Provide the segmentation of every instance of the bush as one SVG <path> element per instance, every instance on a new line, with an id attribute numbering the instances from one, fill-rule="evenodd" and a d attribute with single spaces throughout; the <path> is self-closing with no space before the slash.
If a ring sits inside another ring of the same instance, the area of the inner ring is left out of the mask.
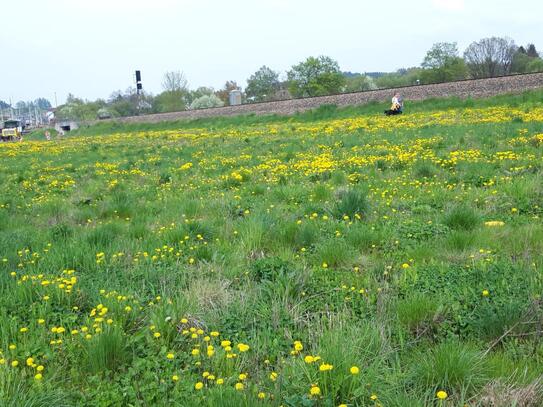
<path id="1" fill-rule="evenodd" d="M 189 109 L 191 110 L 202 109 L 207 108 L 220 107 L 224 106 L 224 102 L 219 98 L 215 95 L 204 95 L 196 99 L 190 104 Z"/>

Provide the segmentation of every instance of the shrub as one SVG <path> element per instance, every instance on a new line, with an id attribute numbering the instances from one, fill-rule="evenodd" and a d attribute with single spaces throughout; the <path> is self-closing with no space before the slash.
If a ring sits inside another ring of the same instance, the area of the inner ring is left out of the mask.
<path id="1" fill-rule="evenodd" d="M 224 106 L 224 102 L 219 98 L 215 95 L 204 95 L 196 99 L 190 104 L 189 109 L 192 110 Z"/>

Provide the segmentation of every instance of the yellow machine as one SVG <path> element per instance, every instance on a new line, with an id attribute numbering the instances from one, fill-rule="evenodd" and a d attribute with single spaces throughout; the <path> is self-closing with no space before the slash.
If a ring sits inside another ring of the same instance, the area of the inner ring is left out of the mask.
<path id="1" fill-rule="evenodd" d="M 22 136 L 23 129 L 23 125 L 21 121 L 17 120 L 8 120 L 4 122 L 0 138 L 2 142 L 9 141 L 16 141 L 21 140 Z"/>

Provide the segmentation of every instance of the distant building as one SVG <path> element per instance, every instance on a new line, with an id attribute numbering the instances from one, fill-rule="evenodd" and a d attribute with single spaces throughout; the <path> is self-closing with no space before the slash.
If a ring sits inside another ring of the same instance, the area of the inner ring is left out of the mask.
<path id="1" fill-rule="evenodd" d="M 229 104 L 232 106 L 237 105 L 241 105 L 242 103 L 242 94 L 240 90 L 231 90 L 229 94 Z"/>
<path id="2" fill-rule="evenodd" d="M 50 124 L 55 121 L 55 114 L 54 110 L 48 110 L 45 114 L 46 119 L 49 125 Z"/>
<path id="3" fill-rule="evenodd" d="M 79 127 L 78 123 L 72 120 L 62 120 L 55 123 L 55 128 L 59 133 L 63 133 L 69 131 L 75 130 L 79 128 Z"/>

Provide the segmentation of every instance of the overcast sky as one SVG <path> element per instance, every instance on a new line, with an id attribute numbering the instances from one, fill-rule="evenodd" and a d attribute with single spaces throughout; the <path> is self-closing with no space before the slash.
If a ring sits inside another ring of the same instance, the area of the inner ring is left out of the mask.
<path id="1" fill-rule="evenodd" d="M 183 70 L 192 89 L 201 86 L 221 87 L 226 80 L 235 80 L 244 87 L 247 78 L 263 64 L 281 72 L 308 56 L 328 55 L 337 60 L 344 71 L 362 72 L 395 70 L 399 68 L 419 65 L 433 42 L 457 41 L 461 52 L 472 41 L 491 36 L 510 36 L 520 45 L 532 42 L 543 51 L 543 2 L 539 0 L 387 0 L 382 1 L 348 0 L 31 0 L 4 0 L 1 7 L 0 32 L 0 99 L 13 102 L 46 96 L 53 104 L 56 91 L 58 103 L 62 103 L 69 92 L 86 99 L 107 98 L 113 91 L 133 86 L 133 73 L 136 68 L 142 71 L 144 90 L 154 93 L 160 92 L 162 76 L 166 71 Z"/>

